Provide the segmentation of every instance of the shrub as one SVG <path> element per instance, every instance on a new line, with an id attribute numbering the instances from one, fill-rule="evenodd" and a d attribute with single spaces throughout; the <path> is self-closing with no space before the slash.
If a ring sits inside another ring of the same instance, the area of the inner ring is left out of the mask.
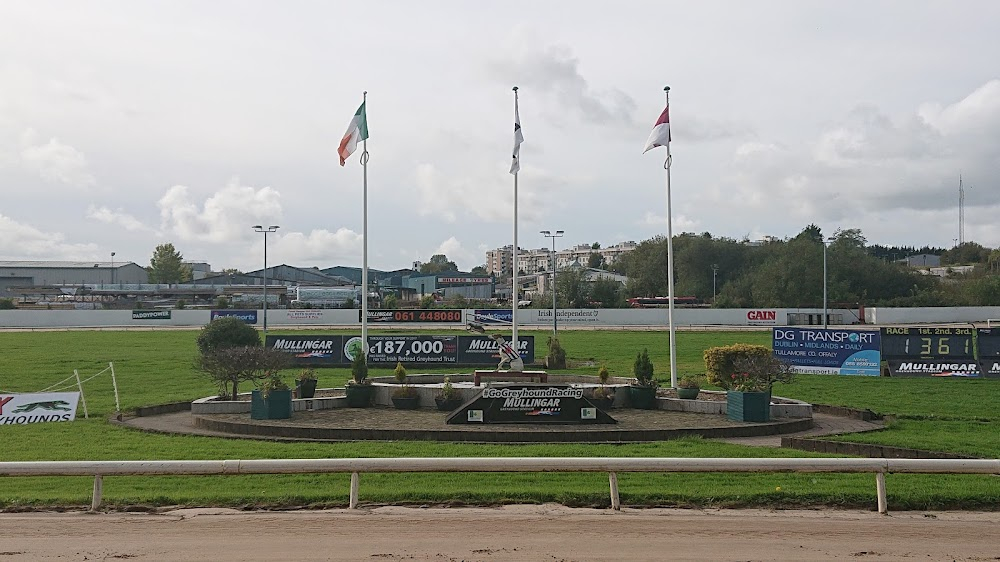
<path id="1" fill-rule="evenodd" d="M 602 385 L 606 385 L 610 379 L 610 375 L 609 371 L 606 366 L 602 365 L 598 371 L 598 379 Z"/>
<path id="2" fill-rule="evenodd" d="M 553 369 L 562 369 L 566 368 L 566 352 L 562 347 L 558 339 L 550 336 L 548 339 L 548 354 L 546 360 L 546 367 Z"/>
<path id="3" fill-rule="evenodd" d="M 768 388 L 773 383 L 789 375 L 787 367 L 775 358 L 771 350 L 765 346 L 745 344 L 735 344 L 728 346 L 723 346 L 706 349 L 703 354 L 706 367 L 707 378 L 709 382 L 726 390 L 732 389 L 734 385 L 734 375 L 738 373 L 747 373 L 756 381 L 741 380 L 740 386 L 746 387 L 763 385 Z"/>
<path id="4" fill-rule="evenodd" d="M 693 375 L 683 376 L 678 382 L 677 385 L 678 388 L 699 389 L 701 388 L 701 377 Z"/>
<path id="5" fill-rule="evenodd" d="M 454 387 L 449 376 L 444 376 L 444 383 L 442 387 L 441 398 L 445 400 L 451 400 L 459 398 L 459 393 Z"/>
<path id="6" fill-rule="evenodd" d="M 175 308 L 178 309 L 185 309 L 187 305 L 186 300 L 182 299 L 180 299 L 176 301 Z"/>
<path id="7" fill-rule="evenodd" d="M 397 382 L 401 384 L 405 383 L 407 379 L 407 373 L 405 367 L 400 363 L 402 362 L 398 362 L 394 370 L 394 376 Z"/>
<path id="8" fill-rule="evenodd" d="M 206 373 L 218 385 L 220 397 L 234 399 L 238 394 L 238 386 L 242 381 L 255 382 L 278 371 L 286 366 L 289 360 L 288 354 L 258 346 L 236 346 L 213 349 L 201 354 L 197 363 L 197 368 Z"/>
<path id="9" fill-rule="evenodd" d="M 654 367 L 648 355 L 648 351 L 645 347 L 642 352 L 637 355 L 633 368 L 633 373 L 635 377 L 634 385 L 638 386 L 653 387 L 657 386 L 657 382 L 653 379 L 654 373 Z"/>
<path id="10" fill-rule="evenodd" d="M 221 317 L 213 320 L 202 329 L 197 339 L 197 345 L 200 353 L 204 354 L 211 351 L 232 347 L 261 346 L 260 336 L 256 329 L 241 320 L 234 317 Z"/>
<path id="11" fill-rule="evenodd" d="M 297 376 L 296 380 L 301 382 L 317 380 L 315 369 L 311 367 L 307 367 L 302 369 Z"/>
<path id="12" fill-rule="evenodd" d="M 15 309 L 16 307 L 13 299 L 9 298 L 0 298 L 0 310 L 8 310 Z"/>
<path id="13" fill-rule="evenodd" d="M 370 381 L 367 380 L 368 372 L 368 366 L 366 362 L 366 356 L 364 352 L 360 350 L 354 353 L 354 358 L 352 362 L 351 369 L 352 379 L 349 384 L 359 385 L 370 384 Z"/>
<path id="14" fill-rule="evenodd" d="M 277 371 L 272 371 L 265 374 L 265 378 L 260 387 L 262 397 L 266 399 L 270 397 L 271 393 L 275 391 L 285 390 L 289 390 L 289 386 L 279 377 Z"/>
<path id="15" fill-rule="evenodd" d="M 221 296 L 216 299 L 215 307 L 218 309 L 228 309 L 230 306 L 230 300 L 225 297 Z"/>

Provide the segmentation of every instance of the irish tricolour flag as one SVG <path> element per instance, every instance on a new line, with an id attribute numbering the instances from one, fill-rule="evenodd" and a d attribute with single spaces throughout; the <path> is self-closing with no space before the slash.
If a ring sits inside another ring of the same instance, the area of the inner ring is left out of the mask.
<path id="1" fill-rule="evenodd" d="M 645 146 L 643 154 L 653 148 L 660 146 L 667 146 L 671 140 L 669 118 L 669 105 L 667 105 L 657 120 Z"/>
<path id="2" fill-rule="evenodd" d="M 355 152 L 358 142 L 368 139 L 368 129 L 367 125 L 365 103 L 362 103 L 353 117 L 339 145 L 338 150 L 340 161 L 340 165 L 344 166 L 347 158 Z"/>

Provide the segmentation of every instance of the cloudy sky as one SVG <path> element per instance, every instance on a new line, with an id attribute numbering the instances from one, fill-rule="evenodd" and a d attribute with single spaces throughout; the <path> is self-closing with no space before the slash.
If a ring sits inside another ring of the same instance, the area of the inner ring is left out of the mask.
<path id="1" fill-rule="evenodd" d="M 793 236 L 811 222 L 830 234 L 838 228 L 860 228 L 871 243 L 950 246 L 958 236 L 958 186 L 960 173 L 965 185 L 966 240 L 1000 246 L 1000 3 L 991 0 L 938 2 L 843 1 L 809 2 L 532 1 L 310 2 L 52 1 L 0 2 L 0 259 L 117 260 L 147 264 L 157 243 L 172 242 L 187 259 L 250 271 L 262 267 L 263 239 L 250 225 L 281 225 L 278 234 L 268 237 L 268 261 L 306 267 L 362 264 L 362 172 L 357 153 L 340 168 L 335 148 L 367 89 L 369 130 L 369 265 L 392 270 L 443 252 L 465 270 L 485 262 L 485 250 L 512 243 L 513 177 L 509 175 L 514 85 L 518 85 L 524 141 L 518 191 L 519 243 L 526 248 L 549 247 L 539 229 L 566 230 L 559 246 L 644 240 L 667 231 L 663 149 L 641 154 L 642 146 L 664 103 L 663 85 L 671 85 L 673 229 L 732 237 Z"/>

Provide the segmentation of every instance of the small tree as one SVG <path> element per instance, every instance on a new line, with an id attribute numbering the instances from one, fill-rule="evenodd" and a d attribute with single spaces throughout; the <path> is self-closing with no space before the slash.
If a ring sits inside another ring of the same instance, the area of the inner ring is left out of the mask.
<path id="1" fill-rule="evenodd" d="M 654 374 L 654 367 L 648 355 L 648 351 L 645 347 L 642 352 L 637 355 L 633 368 L 633 373 L 635 377 L 635 386 L 652 387 L 658 386 L 656 382 L 653 378 Z"/>
<path id="2" fill-rule="evenodd" d="M 220 396 L 234 400 L 238 394 L 238 388 L 241 382 L 256 382 L 268 375 L 275 373 L 287 365 L 289 358 L 286 353 L 257 346 L 237 346 L 213 349 L 200 355 L 197 367 L 207 374 L 218 386 Z"/>
<path id="3" fill-rule="evenodd" d="M 202 329 L 197 339 L 198 350 L 202 354 L 215 350 L 229 347 L 252 346 L 261 346 L 260 336 L 256 329 L 236 317 L 220 317 L 213 320 Z"/>
<path id="4" fill-rule="evenodd" d="M 157 246 L 150 260 L 150 265 L 147 269 L 148 273 L 148 279 L 150 283 L 178 283 L 191 280 L 192 276 L 191 267 L 183 263 L 183 256 L 175 248 L 172 243 L 165 243 Z"/>
<path id="5" fill-rule="evenodd" d="M 359 350 L 354 353 L 354 358 L 351 367 L 352 380 L 347 382 L 354 385 L 365 385 L 371 382 L 367 380 L 368 372 L 368 367 L 365 354 L 363 350 Z"/>

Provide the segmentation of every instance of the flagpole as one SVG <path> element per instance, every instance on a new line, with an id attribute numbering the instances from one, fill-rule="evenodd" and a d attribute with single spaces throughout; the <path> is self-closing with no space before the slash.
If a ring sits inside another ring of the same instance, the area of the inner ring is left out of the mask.
<path id="1" fill-rule="evenodd" d="M 669 138 L 666 144 L 667 154 L 664 166 L 666 173 L 667 219 L 667 240 L 668 294 L 668 315 L 670 362 L 670 383 L 672 388 L 677 388 L 676 348 L 675 329 L 673 316 L 674 310 L 674 274 L 672 240 L 672 218 L 671 195 L 671 170 L 672 158 L 670 152 Z M 665 86 L 666 105 L 669 109 L 669 86 Z"/>
<path id="2" fill-rule="evenodd" d="M 513 204 L 513 236 L 512 259 L 512 344 L 515 351 L 520 355 L 520 349 L 518 337 L 518 331 L 517 316 L 519 295 L 518 294 L 518 242 L 517 235 L 518 231 L 517 227 L 518 223 L 518 184 L 519 162 L 519 149 L 515 146 L 518 166 L 514 173 Z M 515 106 L 515 119 L 519 122 L 518 109 L 518 86 L 513 87 Z"/>
<path id="3" fill-rule="evenodd" d="M 367 327 L 368 319 L 368 300 L 367 296 L 368 288 L 368 218 L 367 213 L 368 205 L 367 182 L 367 165 L 369 158 L 369 154 L 367 150 L 367 134 L 363 140 L 363 150 L 360 160 L 363 167 L 363 256 L 362 279 L 362 332 L 361 336 L 363 343 L 363 350 L 366 364 L 367 364 L 369 348 L 368 343 Z M 365 121 L 367 108 L 366 104 L 367 91 L 363 91 L 363 106 L 365 109 Z"/>

